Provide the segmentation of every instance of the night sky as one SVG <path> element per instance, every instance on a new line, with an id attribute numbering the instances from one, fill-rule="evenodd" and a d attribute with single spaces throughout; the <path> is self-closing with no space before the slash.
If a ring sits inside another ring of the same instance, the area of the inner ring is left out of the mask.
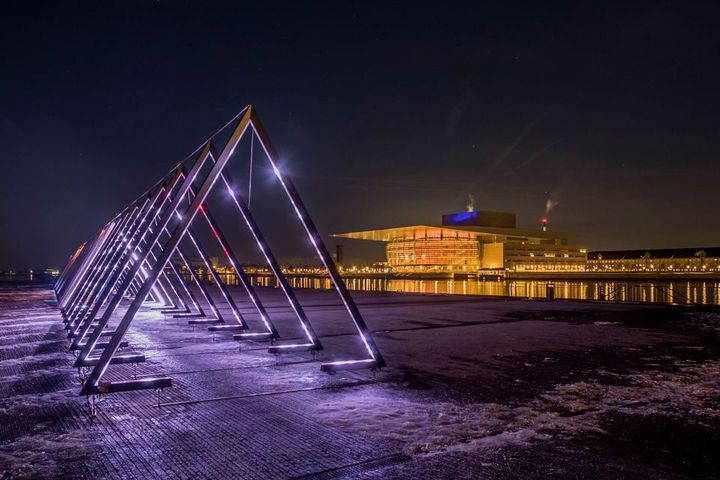
<path id="1" fill-rule="evenodd" d="M 451 2 L 389 2 L 267 3 L 237 3 L 145 1 L 99 6 L 107 2 L 3 2 L 0 59 L 0 269 L 60 266 L 71 251 L 247 104 L 256 106 L 320 229 L 326 233 L 440 221 L 440 214 L 464 210 L 472 193 L 477 208 L 517 212 L 519 227 L 537 227 L 548 199 L 559 202 L 550 214 L 550 228 L 577 233 L 576 241 L 593 249 L 720 246 L 720 224 L 717 212 L 720 177 L 720 7 L 683 2 L 622 5 L 546 2 L 471 2 L 467 8 Z M 383 249 L 344 240 L 349 259 L 377 259 Z"/>

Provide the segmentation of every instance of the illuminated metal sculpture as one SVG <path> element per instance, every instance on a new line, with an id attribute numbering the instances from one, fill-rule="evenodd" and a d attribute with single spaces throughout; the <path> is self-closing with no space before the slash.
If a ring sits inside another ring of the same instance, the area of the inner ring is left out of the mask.
<path id="1" fill-rule="evenodd" d="M 378 369 L 386 365 L 363 319 L 292 182 L 285 174 L 276 152 L 253 107 L 248 105 L 237 117 L 238 121 L 221 151 L 216 151 L 211 138 L 204 144 L 188 172 L 181 164 L 104 226 L 95 237 L 78 248 L 69 259 L 56 285 L 58 300 L 72 343 L 71 348 L 79 352 L 74 366 L 89 370 L 80 393 L 86 395 L 171 386 L 169 377 L 104 383 L 103 376 L 110 364 L 144 362 L 143 354 L 118 354 L 118 349 L 127 344 L 123 339 L 137 313 L 143 305 L 177 317 L 206 317 L 205 312 L 173 259 L 178 257 L 213 314 L 210 320 L 190 320 L 191 323 L 210 323 L 209 331 L 238 331 L 234 339 L 273 340 L 268 352 L 275 353 L 321 350 L 322 346 L 309 320 L 249 209 L 246 198 L 236 192 L 225 168 L 244 135 L 250 135 L 251 147 L 257 139 L 287 199 L 326 270 L 332 283 L 356 329 L 366 357 L 321 363 L 321 370 L 331 374 L 339 370 L 361 368 Z M 279 343 L 277 330 L 225 236 L 209 210 L 206 200 L 213 187 L 226 190 L 301 325 L 305 338 L 302 342 Z M 211 264 L 208 255 L 191 226 L 198 213 L 204 219 L 262 320 L 263 331 L 251 331 L 222 280 Z M 207 268 L 236 322 L 228 323 L 215 306 L 210 295 L 180 248 L 182 239 L 188 239 Z M 130 302 L 113 331 L 108 328 L 111 320 L 124 299 Z M 199 173 L 210 170 L 201 180 Z M 193 189 L 194 182 L 200 182 L 199 188 Z M 100 342 L 102 337 L 109 337 L 107 342 Z"/>

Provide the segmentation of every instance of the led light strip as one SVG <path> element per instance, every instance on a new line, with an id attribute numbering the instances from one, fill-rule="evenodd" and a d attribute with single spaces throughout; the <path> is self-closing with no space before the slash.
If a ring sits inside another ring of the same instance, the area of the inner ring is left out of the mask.
<path id="1" fill-rule="evenodd" d="M 319 349 L 321 345 L 315 333 L 310 324 L 304 311 L 282 271 L 273 253 L 269 248 L 265 239 L 247 206 L 243 200 L 238 198 L 231 186 L 229 182 L 227 173 L 221 173 L 220 177 L 233 201 L 254 238 L 257 245 L 274 275 L 284 294 L 299 321 L 302 328 L 309 342 L 309 345 Z M 304 343 L 302 344 L 296 344 L 293 346 L 309 346 Z M 214 158 L 218 155 L 214 152 L 211 157 Z"/>
<path id="2" fill-rule="evenodd" d="M 103 283 L 97 282 L 100 288 L 96 288 L 96 292 L 92 307 L 73 331 L 75 335 L 73 342 L 73 347 L 78 347 L 86 337 L 91 328 L 92 324 L 108 297 L 112 296 L 112 292 L 120 277 L 126 274 L 127 265 L 132 263 L 132 254 L 134 250 L 135 240 L 139 233 L 149 227 L 143 227 L 147 217 L 165 190 L 163 185 L 160 190 L 151 202 L 152 194 L 150 194 L 139 210 L 137 215 L 127 233 L 123 235 L 111 262 L 112 266 L 104 277 Z M 78 364 L 90 354 L 96 344 L 88 341 L 85 348 L 80 351 L 76 364 Z M 98 339 L 107 322 L 101 319 L 93 335 L 97 333 Z M 112 312 L 107 307 L 102 318 L 108 318 Z M 108 270 L 107 264 L 103 270 Z"/>
<path id="3" fill-rule="evenodd" d="M 113 265 L 122 251 L 127 234 L 134 228 L 135 224 L 141 213 L 147 204 L 148 200 L 147 198 L 142 206 L 137 206 L 130 217 L 128 217 L 128 222 L 123 230 L 118 236 L 113 247 L 108 253 L 101 263 L 96 266 L 96 270 L 85 286 L 76 300 L 76 303 L 70 316 L 71 324 L 74 324 L 78 308 L 83 311 L 87 310 L 87 303 L 92 296 L 94 292 L 97 292 L 101 285 L 101 280 L 108 278 L 110 272 L 106 273 L 110 265 Z"/>
<path id="4" fill-rule="evenodd" d="M 191 206 L 188 218 L 184 218 L 176 228 L 171 238 L 165 245 L 158 260 L 151 270 L 149 278 L 145 281 L 116 328 L 115 333 L 102 353 L 97 364 L 90 373 L 83 386 L 80 394 L 86 394 L 96 388 L 100 379 L 106 370 L 121 341 L 140 306 L 144 298 L 149 292 L 153 282 L 157 279 L 160 271 L 167 262 L 177 246 L 194 214 L 193 210 L 197 209 L 197 205 Z M 200 154 L 188 176 L 175 194 L 175 198 L 182 199 L 187 192 L 190 186 L 195 180 L 207 157 L 207 146 Z M 174 216 L 172 207 L 163 216 L 149 243 L 154 244 Z M 107 309 L 115 308 L 128 288 L 129 282 L 124 282 L 118 288 L 118 294 L 111 302 Z M 88 342 L 96 343 L 100 333 L 95 331 Z"/>
<path id="5" fill-rule="evenodd" d="M 304 205 L 292 182 L 284 177 L 277 165 L 277 156 L 258 117 L 251 108 L 252 118 L 250 124 L 259 141 L 274 172 L 281 184 L 317 253 L 325 267 L 338 294 L 341 298 L 349 315 L 353 321 L 360 337 L 369 355 L 375 362 L 377 368 L 383 367 L 385 363 L 361 315 L 336 267 Z M 330 362 L 325 365 L 340 365 L 336 362 Z"/>
<path id="6" fill-rule="evenodd" d="M 116 265 L 123 264 L 122 268 L 116 268 L 111 277 L 105 283 L 114 286 L 115 294 L 110 296 L 109 288 L 104 295 L 103 304 L 105 299 L 111 298 L 95 329 L 86 343 L 86 347 L 79 353 L 75 366 L 79 366 L 91 354 L 111 316 L 115 311 L 142 263 L 148 256 L 147 251 L 138 253 L 140 260 L 130 268 L 130 272 L 125 272 L 127 266 L 131 259 L 124 255 Z M 139 228 L 144 225 L 149 212 L 153 210 L 158 200 L 161 200 L 157 208 L 161 209 L 171 194 L 171 189 L 167 189 L 164 182 L 162 182 L 149 210 L 144 213 L 143 218 L 128 244 L 126 250 L 133 251 L 133 241 L 140 231 L 143 232 L 138 242 L 143 239 L 150 225 L 149 221 L 144 228 Z M 83 338 L 88 334 L 91 323 L 89 321 L 82 334 Z M 118 282 L 122 274 L 127 274 L 119 287 Z M 93 317 L 98 313 L 99 305 L 93 313 Z M 177 177 L 179 171 L 174 175 Z"/>
<path id="7" fill-rule="evenodd" d="M 80 288 L 67 297 L 65 312 L 66 312 L 66 319 L 74 309 L 88 286 L 96 276 L 100 268 L 104 265 L 107 260 L 125 231 L 129 222 L 133 219 L 138 207 L 136 203 L 119 224 L 117 230 L 113 233 L 113 237 L 109 243 L 105 246 L 100 256 L 97 257 L 92 265 L 88 268 L 80 282 L 75 286 Z"/>

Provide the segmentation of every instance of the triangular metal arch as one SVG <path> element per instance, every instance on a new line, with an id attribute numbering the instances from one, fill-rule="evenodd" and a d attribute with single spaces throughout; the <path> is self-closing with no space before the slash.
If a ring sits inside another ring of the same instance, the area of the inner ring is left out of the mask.
<path id="1" fill-rule="evenodd" d="M 171 182 L 166 177 L 148 192 L 144 200 L 139 199 L 109 223 L 112 232 L 91 243 L 94 250 L 82 265 L 86 265 L 79 281 L 81 293 L 75 292 L 71 298 L 61 295 L 71 310 L 66 320 L 72 328 L 80 328 L 86 340 L 75 366 L 93 367 L 80 392 L 84 395 L 170 385 L 169 379 L 148 380 L 116 383 L 110 387 L 101 385 L 101 380 L 110 363 L 124 363 L 115 354 L 136 314 L 156 286 L 163 287 L 154 296 L 158 299 L 166 296 L 176 311 L 180 305 L 187 307 L 165 272 L 168 265 L 182 284 L 182 276 L 171 258 L 177 254 L 182 255 L 178 247 L 182 238 L 190 238 L 203 258 L 207 260 L 191 229 L 191 224 L 198 212 L 204 217 L 233 265 L 243 285 L 274 338 L 278 336 L 258 297 L 251 294 L 253 290 L 242 269 L 204 203 L 209 193 L 218 180 L 228 189 L 246 224 L 279 281 L 285 278 L 242 197 L 235 194 L 225 168 L 241 138 L 249 131 L 253 141 L 257 138 L 286 197 L 299 219 L 307 236 L 326 269 L 332 283 L 355 327 L 367 354 L 366 358 L 328 362 L 321 365 L 322 370 L 328 372 L 353 368 L 381 368 L 385 363 L 358 309 L 348 291 L 321 237 L 291 180 L 285 175 L 274 148 L 253 107 L 248 105 L 243 111 L 223 149 L 218 154 L 210 141 L 206 142 L 186 176 L 181 164 L 172 173 Z M 308 344 L 273 345 L 269 351 L 276 353 L 304 348 L 311 350 L 321 348 L 319 340 L 286 279 L 285 292 L 301 322 L 308 338 Z M 99 357 L 89 358 L 115 310 L 129 292 L 134 295 Z M 208 158 L 213 162 L 198 191 L 193 191 L 192 186 Z M 189 204 L 182 213 L 176 211 L 186 197 Z M 104 305 L 104 313 L 95 323 L 96 316 Z M 238 324 L 245 327 L 242 317 L 237 315 Z M 161 246 L 158 255 L 152 252 L 156 246 Z M 232 296 L 223 294 L 232 306 Z M 168 234 L 169 240 L 160 241 Z M 219 287 L 223 283 L 216 277 Z"/>
<path id="2" fill-rule="evenodd" d="M 73 345 L 78 347 L 80 341 L 87 337 L 87 341 L 81 350 L 74 365 L 79 368 L 90 366 L 97 362 L 89 357 L 109 322 L 112 315 L 128 289 L 137 279 L 152 252 L 148 246 L 155 244 L 144 239 L 148 234 L 153 232 L 152 227 L 155 219 L 147 219 L 153 210 L 161 211 L 174 191 L 181 170 L 177 169 L 168 187 L 164 183 L 153 197 L 152 193 L 148 193 L 148 198 L 140 210 L 127 234 L 123 236 L 119 253 L 110 261 L 113 265 L 110 271 L 110 277 L 105 280 L 89 315 L 85 317 Z M 97 319 L 100 309 L 107 301 L 107 305 L 101 317 Z M 147 271 L 140 283 L 141 287 L 148 281 Z M 155 287 L 156 279 L 152 281 L 151 289 Z M 138 250 L 142 245 L 146 245 L 144 250 Z M 96 321 L 94 330 L 89 331 Z M 149 203 L 150 207 L 146 208 Z"/>
<path id="3" fill-rule="evenodd" d="M 237 258 L 232 247 L 226 238 L 212 214 L 209 207 L 206 203 L 202 203 L 198 208 L 202 217 L 215 238 L 218 244 L 233 268 L 237 276 L 240 283 L 260 316 L 266 330 L 265 332 L 246 332 L 238 334 L 238 338 L 269 339 L 273 340 L 279 337 L 277 330 L 262 302 Z M 208 328 L 210 331 L 247 330 L 249 326 L 243 321 L 235 325 L 215 325 Z M 210 264 L 209 269 L 213 269 L 214 278 L 219 282 L 221 281 L 218 274 Z M 188 235 L 195 244 L 194 236 L 188 226 Z M 195 193 L 191 186 L 188 199 L 194 197 Z M 212 152 L 212 142 L 211 147 Z"/>
<path id="4" fill-rule="evenodd" d="M 351 369 L 363 367 L 377 370 L 386 364 L 361 314 L 347 288 L 327 248 L 322 240 L 321 236 L 293 183 L 283 172 L 282 166 L 279 162 L 279 157 L 259 117 L 254 109 L 250 106 L 251 125 L 277 178 L 285 191 L 287 197 L 294 209 L 310 240 L 328 273 L 331 281 L 352 320 L 360 338 L 368 354 L 368 358 L 362 359 L 344 360 L 322 363 L 321 370 L 330 373 L 340 370 Z"/>
<path id="5" fill-rule="evenodd" d="M 105 302 L 119 281 L 127 275 L 127 268 L 133 261 L 132 255 L 136 247 L 141 241 L 149 223 L 147 217 L 157 203 L 157 200 L 162 199 L 166 190 L 164 185 L 155 196 L 149 193 L 145 200 L 132 216 L 132 220 L 124 231 L 123 235 L 117 238 L 112 250 L 96 276 L 92 279 L 93 283 L 86 290 L 76 311 L 69 319 L 71 334 L 85 336 Z M 108 276 L 102 273 L 109 269 Z M 139 268 L 142 262 L 136 262 Z M 131 283 L 134 278 L 129 278 Z"/>

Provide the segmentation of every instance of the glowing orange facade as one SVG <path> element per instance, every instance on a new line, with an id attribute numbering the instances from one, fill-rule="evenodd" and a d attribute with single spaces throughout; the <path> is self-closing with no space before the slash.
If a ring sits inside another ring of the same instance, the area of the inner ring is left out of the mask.
<path id="1" fill-rule="evenodd" d="M 424 266 L 428 267 L 438 265 L 451 266 L 457 269 L 478 268 L 480 256 L 480 245 L 474 235 L 468 232 L 457 231 L 453 232 L 446 232 L 442 229 L 429 228 L 394 238 L 386 244 L 387 263 L 394 268 L 400 268 L 418 266 Z"/>

